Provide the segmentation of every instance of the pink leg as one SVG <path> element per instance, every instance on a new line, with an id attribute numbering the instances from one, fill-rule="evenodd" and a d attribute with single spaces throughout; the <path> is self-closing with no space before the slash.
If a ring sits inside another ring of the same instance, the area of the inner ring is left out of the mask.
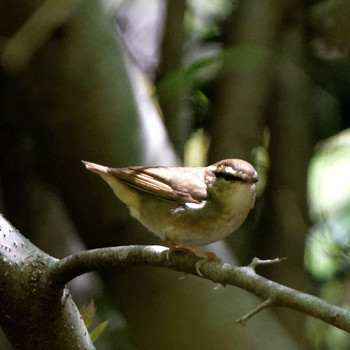
<path id="1" fill-rule="evenodd" d="M 171 244 L 169 250 L 169 252 L 182 251 L 188 252 L 193 254 L 198 257 L 203 258 L 196 263 L 196 270 L 199 276 L 203 276 L 204 275 L 200 272 L 200 268 L 206 263 L 210 261 L 217 260 L 219 260 L 218 259 L 215 253 L 207 251 L 198 247 L 189 245 L 179 244 Z"/>

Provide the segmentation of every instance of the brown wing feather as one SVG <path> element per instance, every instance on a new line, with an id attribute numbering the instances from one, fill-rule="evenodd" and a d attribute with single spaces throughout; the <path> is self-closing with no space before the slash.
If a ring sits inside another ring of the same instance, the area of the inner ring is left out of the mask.
<path id="1" fill-rule="evenodd" d="M 199 203 L 207 198 L 207 189 L 203 180 L 200 176 L 203 178 L 203 172 L 198 168 L 155 167 L 143 167 L 116 168 L 109 168 L 108 172 L 136 189 L 158 196 L 165 199 L 177 201 L 183 204 L 188 202 L 193 203 Z"/>

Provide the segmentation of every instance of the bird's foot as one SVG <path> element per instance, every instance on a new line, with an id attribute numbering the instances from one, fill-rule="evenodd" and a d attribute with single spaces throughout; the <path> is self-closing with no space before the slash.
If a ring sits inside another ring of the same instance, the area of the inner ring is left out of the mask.
<path id="1" fill-rule="evenodd" d="M 176 245 L 172 244 L 169 249 L 167 253 L 167 258 L 169 261 L 169 253 L 171 252 L 181 251 L 193 254 L 198 257 L 203 258 L 197 262 L 195 266 L 196 267 L 196 271 L 200 277 L 204 275 L 200 272 L 200 268 L 206 263 L 210 261 L 218 260 L 218 259 L 215 253 L 211 252 L 209 252 L 196 246 L 187 245 L 179 244 L 181 245 Z"/>

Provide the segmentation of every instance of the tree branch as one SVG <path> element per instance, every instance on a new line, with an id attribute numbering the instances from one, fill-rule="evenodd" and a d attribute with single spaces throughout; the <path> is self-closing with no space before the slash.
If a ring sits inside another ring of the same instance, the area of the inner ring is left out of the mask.
<path id="1" fill-rule="evenodd" d="M 236 323 L 239 323 L 244 326 L 248 320 L 259 312 L 266 308 L 270 307 L 274 305 L 273 301 L 269 298 L 270 299 L 267 299 L 256 307 L 240 318 L 236 320 Z"/>
<path id="2" fill-rule="evenodd" d="M 6 42 L 0 59 L 3 67 L 8 70 L 13 71 L 20 71 L 24 69 L 41 45 L 43 45 L 57 28 L 66 22 L 69 17 L 80 3 L 82 0 L 72 0 L 68 1 L 62 0 L 46 0 L 26 21 L 14 36 Z"/>
<path id="3" fill-rule="evenodd" d="M 9 224 L 0 213 L 0 325 L 15 349 L 38 350 L 63 350 L 91 350 L 95 349 L 78 310 L 66 288 L 52 289 L 47 278 L 48 265 L 54 264 L 58 261 L 39 249 Z"/>
<path id="4" fill-rule="evenodd" d="M 346 310 L 328 303 L 316 297 L 279 284 L 256 274 L 254 269 L 256 265 L 260 265 L 265 263 L 255 259 L 252 264 L 246 267 L 238 267 L 217 261 L 205 263 L 201 268 L 202 277 L 224 285 L 232 285 L 246 290 L 263 299 L 264 302 L 241 319 L 243 323 L 250 317 L 264 308 L 271 306 L 284 306 L 311 315 L 350 333 L 350 312 Z M 84 273 L 97 270 L 109 269 L 113 267 L 127 267 L 141 265 L 163 267 L 199 276 L 196 274 L 195 263 L 199 260 L 195 256 L 187 255 L 177 252 L 168 254 L 168 248 L 160 246 L 123 246 L 83 251 L 69 256 L 55 263 L 49 267 L 49 279 L 52 286 L 60 288 L 72 279 Z M 277 260 L 269 260 L 270 263 Z"/>

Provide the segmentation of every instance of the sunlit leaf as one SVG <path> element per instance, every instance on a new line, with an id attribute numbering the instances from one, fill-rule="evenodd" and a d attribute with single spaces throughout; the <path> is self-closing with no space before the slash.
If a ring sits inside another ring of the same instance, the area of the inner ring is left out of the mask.
<path id="1" fill-rule="evenodd" d="M 91 331 L 90 335 L 92 342 L 95 342 L 97 340 L 104 330 L 108 323 L 108 319 L 100 324 L 95 328 Z"/>

